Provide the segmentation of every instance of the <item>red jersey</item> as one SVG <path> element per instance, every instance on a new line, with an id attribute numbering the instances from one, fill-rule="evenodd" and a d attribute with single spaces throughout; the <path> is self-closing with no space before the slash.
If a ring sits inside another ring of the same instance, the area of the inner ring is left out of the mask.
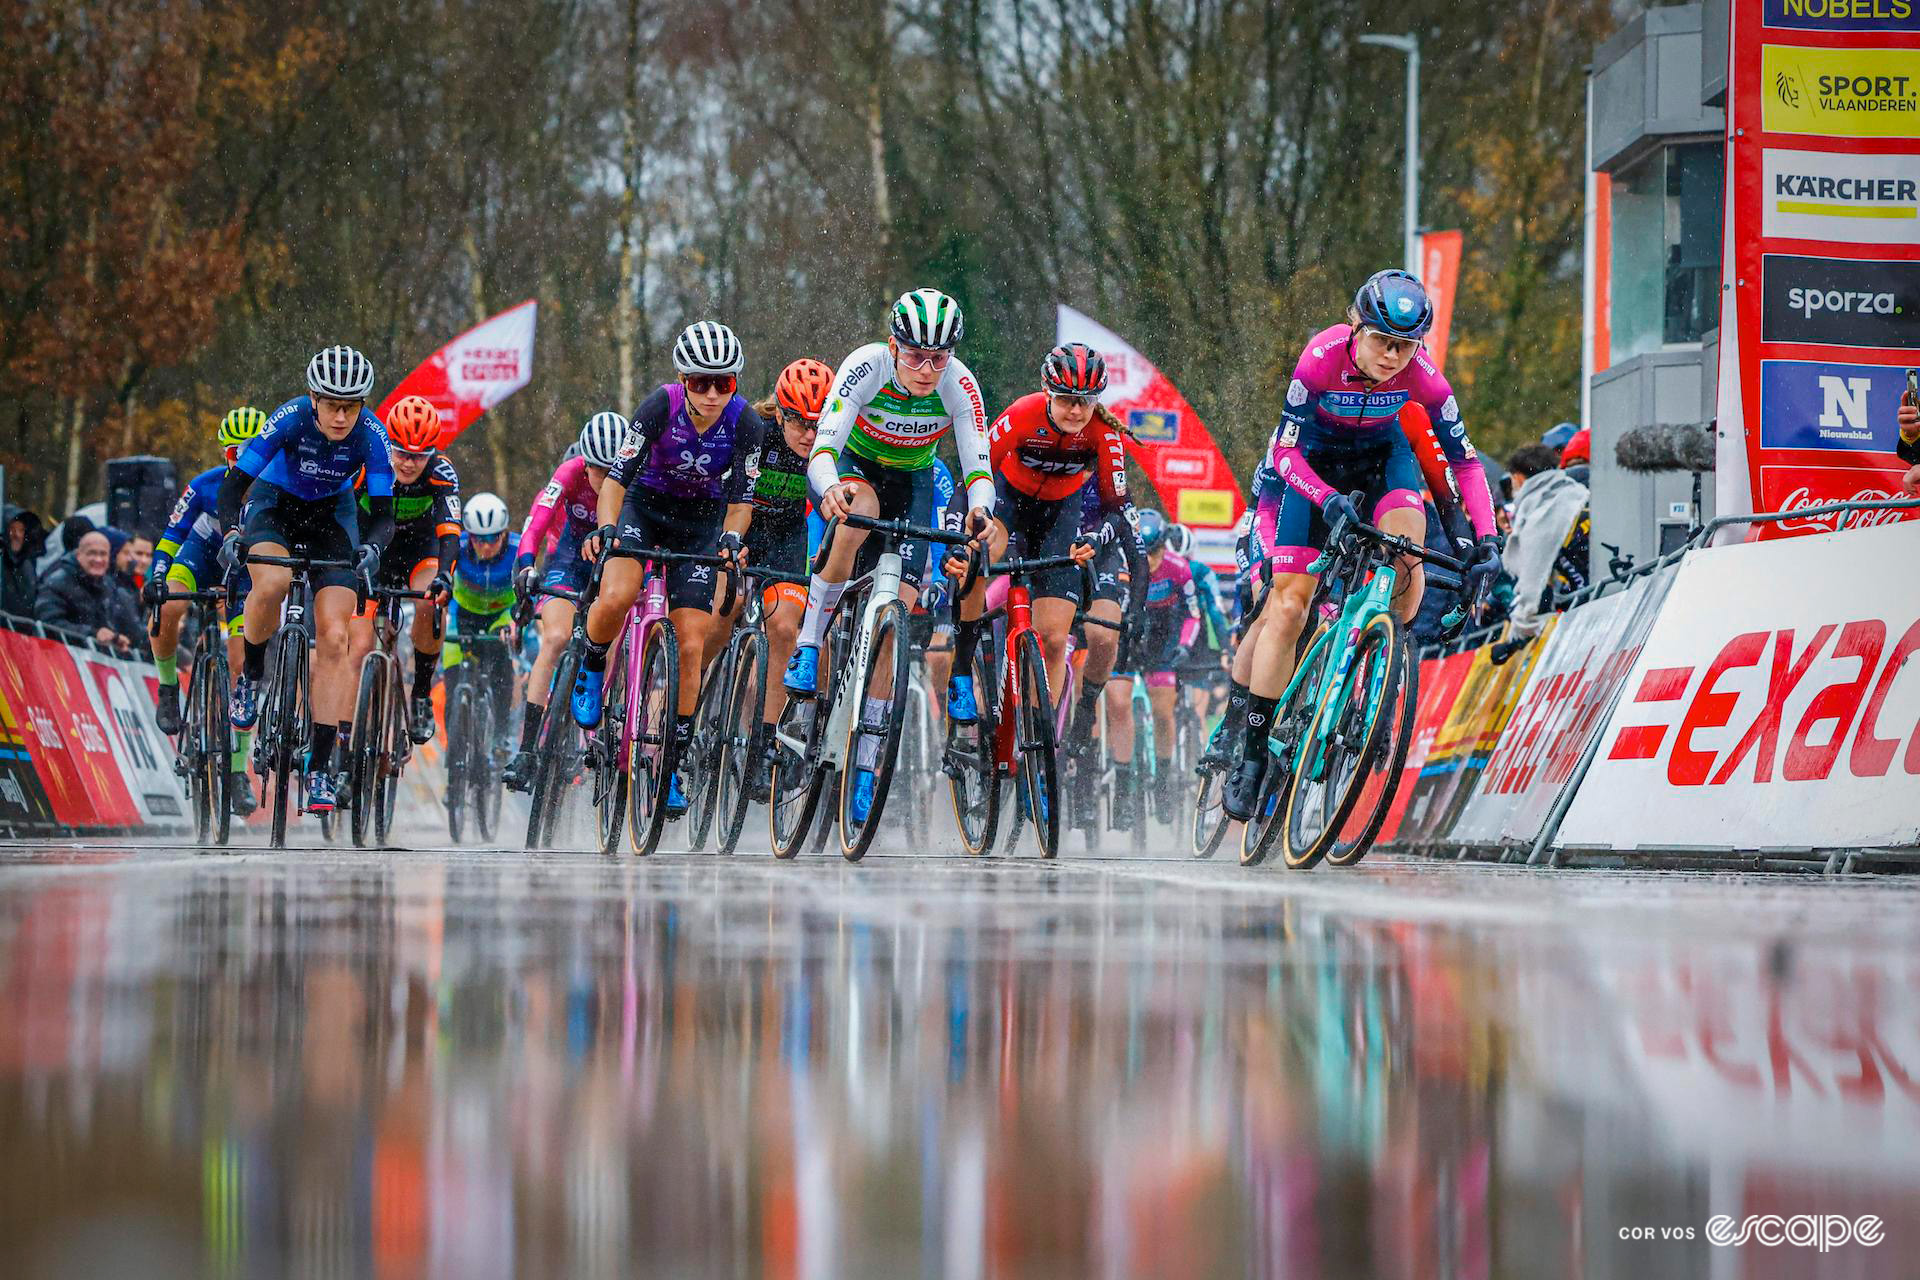
<path id="1" fill-rule="evenodd" d="M 1033 392 L 1013 402 L 992 424 L 989 431 L 992 468 L 1017 490 L 1039 500 L 1058 501 L 1078 494 L 1091 474 L 1096 481 L 1103 510 L 1118 511 L 1128 505 L 1124 445 L 1120 436 L 1096 413 L 1079 434 L 1067 435 L 1050 421 L 1045 392 Z"/>

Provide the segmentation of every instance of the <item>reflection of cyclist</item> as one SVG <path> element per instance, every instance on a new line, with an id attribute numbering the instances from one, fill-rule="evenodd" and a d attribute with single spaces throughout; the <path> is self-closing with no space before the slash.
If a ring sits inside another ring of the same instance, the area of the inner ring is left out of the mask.
<path id="1" fill-rule="evenodd" d="M 1250 815 L 1264 775 L 1272 716 L 1293 672 L 1295 643 L 1304 626 L 1317 578 L 1306 571 L 1334 522 L 1361 518 L 1346 491 L 1363 489 L 1374 525 L 1419 544 L 1426 533 L 1419 461 L 1398 420 L 1403 406 L 1418 401 L 1430 416 L 1480 543 L 1474 576 L 1499 572 L 1491 497 L 1449 384 L 1419 349 L 1434 310 L 1419 280 L 1403 270 L 1379 271 L 1359 289 L 1347 320 L 1311 338 L 1295 369 L 1268 458 L 1275 475 L 1260 495 L 1257 520 L 1275 575 L 1253 664 L 1241 759 L 1224 792 L 1224 809 L 1241 821 Z M 1419 560 L 1405 556 L 1397 561 L 1396 611 L 1404 623 L 1418 611 L 1423 579 Z"/>
<path id="2" fill-rule="evenodd" d="M 516 595 L 523 600 L 533 600 L 538 587 L 579 592 L 585 589 L 592 569 L 584 548 L 596 529 L 598 495 L 609 474 L 629 427 L 625 416 L 605 410 L 583 424 L 573 455 L 563 460 L 532 505 L 520 536 L 515 568 Z M 546 711 L 554 669 L 571 636 L 576 612 L 573 601 L 544 595 L 537 605 L 539 644 L 528 678 L 519 749 L 503 775 L 509 788 L 523 791 L 530 787 L 534 760 L 532 749 Z M 551 538 L 554 542 L 541 574 L 534 561 Z"/>
<path id="3" fill-rule="evenodd" d="M 735 389 L 745 360 L 738 340 L 726 325 L 702 320 L 685 328 L 676 341 L 672 357 L 680 378 L 657 389 L 634 412 L 615 467 L 598 497 L 599 541 L 616 533 L 622 547 L 738 557 L 752 516 L 748 464 L 761 450 L 764 423 Z M 679 645 L 679 692 L 674 727 L 678 760 L 684 759 L 709 648 L 721 635 L 714 617 L 719 583 L 712 565 L 674 562 L 663 566 L 669 614 Z M 643 585 L 643 564 L 634 558 L 620 556 L 604 563 L 599 594 L 588 615 L 586 648 L 571 700 L 573 715 L 582 728 L 599 725 L 607 655 Z M 679 767 L 668 779 L 664 806 L 670 819 L 684 813 L 686 805 Z"/>
<path id="4" fill-rule="evenodd" d="M 355 349 L 336 345 L 314 355 L 307 368 L 308 393 L 277 408 L 223 480 L 218 496 L 218 520 L 227 533 L 221 555 L 226 567 L 237 567 L 244 553 L 286 557 L 297 547 L 313 558 L 352 562 L 352 569 L 315 569 L 313 608 L 315 647 L 311 684 L 313 721 L 308 766 L 308 810 L 322 814 L 334 808 L 335 788 L 329 769 L 339 724 L 350 717 L 356 682 L 346 659 L 356 575 L 374 572 L 391 531 L 392 472 L 384 428 L 365 403 L 375 381 L 372 365 Z M 293 573 L 283 566 L 251 565 L 242 670 L 235 683 L 230 710 L 234 727 L 249 730 L 258 718 L 257 697 L 269 643 L 277 632 Z M 368 520 L 362 525 L 354 500 L 354 480 L 364 468 Z M 245 504 L 245 530 L 237 528 Z"/>
<path id="5" fill-rule="evenodd" d="M 519 545 L 519 535 L 508 532 L 509 512 L 505 502 L 493 493 L 479 493 L 467 502 L 452 584 L 452 601 L 445 654 L 447 682 L 467 676 L 485 680 L 495 709 L 495 756 L 503 755 L 510 741 L 513 669 L 508 647 L 481 646 L 468 660 L 459 642 L 495 631 L 508 631 L 514 595 L 513 569 Z"/>
<path id="6" fill-rule="evenodd" d="M 415 744 L 430 741 L 436 728 L 430 692 L 443 641 L 435 626 L 435 604 L 448 598 L 459 545 L 461 510 L 458 475 L 450 459 L 437 450 L 443 424 L 438 411 L 426 398 L 412 394 L 390 407 L 386 422 L 393 481 L 391 505 L 395 529 L 375 581 L 382 589 L 423 591 L 430 597 L 414 610 L 410 635 L 413 651 L 413 674 L 409 732 Z M 356 675 L 375 642 L 373 620 L 379 605 L 370 601 L 364 614 L 353 621 L 349 660 Z M 370 500 L 361 494 L 363 511 Z"/>
<path id="7" fill-rule="evenodd" d="M 203 580 L 210 588 L 226 579 L 218 564 L 221 530 L 217 517 L 218 491 L 245 443 L 261 433 L 267 416 L 254 407 L 232 409 L 219 423 L 218 440 L 227 461 L 196 476 L 184 490 L 159 541 L 143 590 L 145 604 L 160 607 L 159 628 L 152 641 L 159 684 L 156 721 L 163 734 L 176 735 L 181 729 L 177 656 L 180 629 L 189 603 L 184 600 L 162 602 L 169 591 L 194 592 Z M 235 815 L 245 817 L 257 806 L 245 772 L 251 732 L 243 729 L 235 734 L 230 760 L 232 776 L 229 790 Z M 248 576 L 242 571 L 233 575 L 234 599 L 224 633 L 228 647 L 230 670 L 238 671 L 243 663 L 241 608 L 247 593 Z M 203 643 L 210 642 L 215 632 L 210 627 L 203 630 Z"/>
<path id="8" fill-rule="evenodd" d="M 1139 533 L 1146 557 L 1147 583 L 1140 628 L 1131 649 L 1133 671 L 1144 676 L 1153 717 L 1157 771 L 1156 807 L 1163 821 L 1171 821 L 1174 736 L 1173 716 L 1177 700 L 1176 669 L 1189 661 L 1201 624 L 1201 613 L 1188 562 L 1168 550 L 1166 539 L 1168 526 L 1161 512 L 1149 510 L 1139 513 Z M 1111 753 L 1116 765 L 1117 786 L 1124 792 L 1131 779 L 1134 738 L 1130 682 L 1120 681 L 1109 685 L 1107 703 Z"/>

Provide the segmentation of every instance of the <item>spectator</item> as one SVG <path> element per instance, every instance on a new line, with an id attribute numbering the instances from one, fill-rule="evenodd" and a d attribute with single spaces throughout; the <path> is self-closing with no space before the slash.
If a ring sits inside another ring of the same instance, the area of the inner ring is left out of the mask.
<path id="1" fill-rule="evenodd" d="M 90 518 L 75 513 L 61 523 L 58 538 L 51 540 L 39 563 L 39 578 L 43 582 L 61 559 L 71 554 L 76 550 L 80 537 L 96 527 Z"/>
<path id="2" fill-rule="evenodd" d="M 9 504 L 4 509 L 6 540 L 0 551 L 0 610 L 23 617 L 32 617 L 38 577 L 37 562 L 49 537 L 37 513 Z"/>
<path id="3" fill-rule="evenodd" d="M 129 608 L 111 571 L 112 551 L 107 534 L 94 530 L 80 535 L 75 550 L 62 558 L 40 582 L 34 615 L 44 623 L 84 635 L 125 652 L 131 649 L 138 626 L 137 613 Z"/>
<path id="4" fill-rule="evenodd" d="M 1544 615 L 1552 611 L 1555 591 L 1577 589 L 1586 583 L 1586 551 L 1584 540 L 1590 491 L 1565 463 L 1566 451 L 1558 456 L 1546 445 L 1527 445 L 1516 451 L 1507 464 L 1515 497 L 1512 526 L 1503 560 L 1515 579 L 1515 603 L 1512 615 L 1512 632 L 1515 636 L 1534 635 L 1544 629 Z M 1573 438 L 1584 447 L 1584 431 Z"/>
<path id="5" fill-rule="evenodd" d="M 1590 432 L 1583 428 L 1575 433 L 1563 448 L 1558 461 L 1559 468 L 1567 471 L 1584 487 L 1590 485 Z"/>
<path id="6" fill-rule="evenodd" d="M 139 581 L 136 571 L 135 536 L 113 526 L 105 526 L 100 529 L 108 537 L 113 568 L 108 578 L 115 588 L 115 616 L 130 616 L 136 620 L 136 627 L 128 633 L 141 642 L 145 639 L 144 629 L 137 624 L 142 615 Z M 151 552 L 149 543 L 148 561 L 150 565 Z"/>
<path id="7" fill-rule="evenodd" d="M 130 536 L 121 555 L 121 570 L 130 575 L 132 585 L 136 592 L 142 587 L 151 568 L 155 547 L 154 540 L 145 534 L 135 533 Z"/>
<path id="8" fill-rule="evenodd" d="M 1907 434 L 1920 428 L 1920 409 L 1910 405 L 1901 405 L 1898 416 L 1900 437 L 1897 451 L 1904 461 L 1916 462 L 1907 441 Z M 1902 479 L 1902 490 L 1909 495 L 1920 495 L 1920 463 L 1912 466 Z"/>

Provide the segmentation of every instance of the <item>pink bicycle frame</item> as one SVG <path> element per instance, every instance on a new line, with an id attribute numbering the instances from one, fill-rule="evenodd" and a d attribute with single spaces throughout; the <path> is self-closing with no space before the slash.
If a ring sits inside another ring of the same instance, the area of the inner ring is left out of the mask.
<path id="1" fill-rule="evenodd" d="M 643 693 L 640 678 L 643 639 L 651 624 L 668 616 L 668 604 L 664 577 L 650 560 L 645 564 L 642 590 L 639 597 L 629 611 L 620 641 L 625 661 L 625 714 L 618 750 L 619 767 L 624 770 L 631 767 L 635 727 L 638 723 Z M 678 671 L 671 673 L 669 688 L 678 693 Z"/>

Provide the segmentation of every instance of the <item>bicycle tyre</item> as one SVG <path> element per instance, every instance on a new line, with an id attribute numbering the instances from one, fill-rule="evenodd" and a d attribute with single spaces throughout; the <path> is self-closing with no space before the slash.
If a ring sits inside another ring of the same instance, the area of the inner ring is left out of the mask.
<path id="1" fill-rule="evenodd" d="M 841 773 L 837 819 L 842 853 L 848 862 L 859 862 L 871 846 L 887 802 L 898 761 L 908 683 L 909 643 L 906 630 L 907 616 L 905 605 L 896 599 L 885 604 L 877 614 L 867 663 L 849 694 L 855 708 L 848 725 L 845 760 Z M 855 765 L 861 737 L 878 737 L 874 771 L 874 793 L 866 819 L 856 824 L 850 814 L 854 780 L 860 771 Z M 892 663 L 889 708 L 885 724 L 877 734 L 864 725 L 864 704 L 884 659 L 890 657 Z"/>
<path id="2" fill-rule="evenodd" d="M 1345 742 L 1339 746 L 1331 736 L 1324 766 L 1324 785 L 1315 790 L 1318 779 L 1294 777 L 1281 830 L 1281 858 L 1290 869 L 1307 869 L 1318 863 L 1330 850 L 1362 792 L 1373 756 L 1380 750 L 1389 715 L 1388 697 L 1399 685 L 1405 649 L 1398 619 L 1389 613 L 1373 617 L 1360 629 L 1339 706 L 1326 697 L 1318 699 L 1304 739 L 1310 746 L 1322 723 L 1333 715 L 1332 733 Z M 1304 838 L 1298 820 L 1312 817 L 1317 806 L 1320 828 L 1309 838 Z M 1341 766 L 1350 764 L 1350 772 L 1341 777 Z"/>
<path id="3" fill-rule="evenodd" d="M 469 800 L 475 819 L 476 832 L 483 844 L 490 845 L 496 834 L 501 794 L 501 785 L 493 755 L 496 716 L 492 694 L 483 692 L 474 696 L 473 738 L 469 753 L 467 788 Z"/>
<path id="4" fill-rule="evenodd" d="M 305 745 L 303 740 L 307 700 L 303 690 L 307 657 L 304 634 L 288 635 L 283 629 L 276 668 L 272 710 L 274 725 L 272 803 L 269 847 L 284 850 L 288 831 L 290 782 L 295 752 Z"/>
<path id="5" fill-rule="evenodd" d="M 386 666 L 376 651 L 363 659 L 353 721 L 356 730 L 351 740 L 348 770 L 351 793 L 349 809 L 352 843 L 357 849 L 366 847 L 374 809 L 374 775 L 376 771 Z"/>
<path id="6" fill-rule="evenodd" d="M 375 820 L 376 844 L 382 848 L 388 847 L 396 816 L 398 783 L 412 752 L 404 687 L 397 660 L 389 658 L 383 727 L 386 745 L 377 760 Z"/>
<path id="7" fill-rule="evenodd" d="M 462 843 L 467 769 L 469 764 L 466 747 L 472 715 L 470 694 L 463 681 L 446 704 L 446 783 L 445 804 L 450 842 L 457 847 Z"/>
<path id="8" fill-rule="evenodd" d="M 1243 866 L 1257 866 L 1270 856 L 1280 827 L 1284 822 L 1284 810 L 1289 798 L 1292 766 L 1296 754 L 1294 746 L 1317 705 L 1319 686 L 1327 670 L 1333 648 L 1332 641 L 1308 648 L 1303 659 L 1309 665 L 1306 677 L 1293 684 L 1291 699 L 1276 708 L 1269 736 L 1270 744 L 1276 735 L 1283 745 L 1277 753 L 1270 748 L 1268 766 L 1253 818 L 1243 825 L 1240 861 Z"/>
<path id="9" fill-rule="evenodd" d="M 1032 823 L 1041 858 L 1051 860 L 1058 856 L 1060 834 L 1054 711 L 1050 696 L 1043 656 L 1037 636 L 1031 630 L 1020 635 L 1016 650 L 1016 678 L 1020 701 L 1015 747 L 1020 769 L 1020 786 L 1028 801 L 1027 816 Z"/>
<path id="10" fill-rule="evenodd" d="M 1360 861 L 1370 849 L 1384 823 L 1402 780 L 1416 718 L 1419 693 L 1419 664 L 1413 652 L 1411 635 L 1403 628 L 1399 637 L 1402 649 L 1400 689 L 1390 696 L 1401 713 L 1389 721 L 1394 736 L 1383 752 L 1376 752 L 1375 763 L 1385 760 L 1386 773 L 1381 790 L 1359 830 L 1350 840 L 1337 840 L 1325 857 L 1329 865 L 1350 866 Z M 1353 831 L 1355 821 L 1350 817 L 1343 831 Z"/>
<path id="11" fill-rule="evenodd" d="M 727 740 L 727 716 L 731 681 L 727 677 L 728 664 L 716 662 L 706 673 L 697 702 L 684 778 L 687 788 L 688 852 L 703 851 L 714 824 L 719 800 L 720 757 Z"/>
<path id="12" fill-rule="evenodd" d="M 1196 860 L 1211 859 L 1222 844 L 1230 822 L 1224 811 L 1223 800 L 1227 769 L 1200 769 L 1198 774 L 1190 836 L 1190 856 Z"/>
<path id="13" fill-rule="evenodd" d="M 628 792 L 631 816 L 629 836 L 634 855 L 644 857 L 657 850 L 668 818 L 665 801 L 669 779 L 679 765 L 674 726 L 677 713 L 680 663 L 677 633 L 670 620 L 662 618 L 643 637 L 637 717 L 631 736 Z"/>
<path id="14" fill-rule="evenodd" d="M 731 739 L 722 761 L 718 785 L 720 830 L 717 846 L 721 854 L 732 854 L 737 849 L 751 798 L 751 778 L 767 748 L 767 733 L 763 717 L 769 665 L 764 633 L 757 628 L 743 632 L 735 649 L 729 675 L 726 720 Z"/>
<path id="15" fill-rule="evenodd" d="M 906 703 L 903 710 L 902 759 L 894 784 L 897 793 L 896 812 L 904 802 L 905 810 L 903 826 L 909 848 L 926 849 L 929 837 L 927 780 L 928 742 L 930 711 L 924 684 L 910 680 Z"/>
<path id="16" fill-rule="evenodd" d="M 206 846 L 212 834 L 212 817 L 213 789 L 208 762 L 211 757 L 212 722 L 208 719 L 205 706 L 206 662 L 197 662 L 191 673 L 192 686 L 188 694 L 184 725 L 177 738 L 178 748 L 177 755 L 184 763 L 188 780 L 189 800 L 193 813 L 196 844 Z"/>
<path id="17" fill-rule="evenodd" d="M 207 686 L 203 711 L 212 761 L 206 766 L 212 785 L 210 789 L 214 840 L 219 847 L 227 847 L 231 837 L 233 789 L 233 773 L 231 762 L 233 729 L 227 715 L 226 699 L 229 683 L 223 643 L 217 639 L 208 643 L 209 657 L 202 678 Z"/>
<path id="18" fill-rule="evenodd" d="M 566 700 L 578 669 L 579 655 L 571 642 L 556 664 L 548 701 L 535 740 L 535 768 L 530 797 L 528 825 L 525 848 L 531 851 L 547 848 L 555 831 L 563 780 L 560 756 L 567 745 L 567 732 L 579 733 Z"/>
<path id="19" fill-rule="evenodd" d="M 624 627 L 607 652 L 602 685 L 600 722 L 587 736 L 586 757 L 590 774 L 590 802 L 595 814 L 596 847 L 603 856 L 617 856 L 629 828 L 628 800 L 631 793 L 628 772 L 635 762 L 629 753 L 636 739 L 627 733 L 630 685 L 629 655 Z"/>
<path id="20" fill-rule="evenodd" d="M 948 724 L 948 739 L 943 751 L 943 767 L 949 779 L 949 793 L 964 848 L 969 855 L 979 857 L 991 850 L 999 826 L 1001 802 L 999 770 L 994 758 L 995 730 L 995 709 L 988 646 L 982 643 L 973 660 L 977 719 L 973 732 L 974 746 L 964 747 L 955 742 L 956 726 Z"/>

